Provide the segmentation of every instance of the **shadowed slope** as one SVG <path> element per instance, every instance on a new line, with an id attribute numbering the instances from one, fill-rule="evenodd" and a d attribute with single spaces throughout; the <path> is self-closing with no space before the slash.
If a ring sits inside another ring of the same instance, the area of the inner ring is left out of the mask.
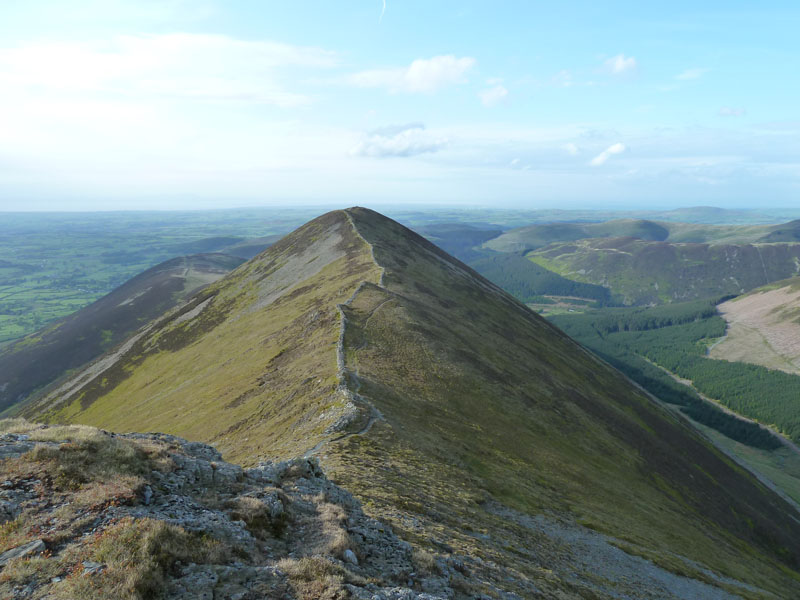
<path id="1" fill-rule="evenodd" d="M 568 512 L 580 521 L 660 555 L 675 551 L 734 576 L 743 572 L 741 540 L 748 540 L 750 559 L 767 565 L 781 555 L 794 565 L 800 548 L 784 527 L 800 532 L 792 509 L 710 447 L 690 427 L 669 416 L 618 373 L 587 354 L 571 340 L 478 275 L 406 229 L 368 211 L 352 210 L 359 232 L 373 245 L 377 262 L 385 268 L 384 287 L 364 286 L 350 304 L 346 342 L 349 371 L 356 374 L 360 393 L 378 408 L 391 428 L 379 423 L 370 438 L 349 438 L 337 474 L 348 486 L 384 504 L 385 516 L 413 505 L 432 522 L 449 515 L 452 539 L 475 552 L 475 541 L 463 524 L 488 526 L 488 515 L 473 504 L 496 500 L 525 513 L 553 510 Z M 494 556 L 492 560 L 508 561 L 510 557 Z M 753 568 L 749 573 L 766 583 Z M 391 469 L 370 466 L 392 464 Z"/>
<path id="2" fill-rule="evenodd" d="M 770 282 L 794 276 L 800 268 L 800 244 L 711 245 L 707 244 L 651 242 L 630 238 L 580 240 L 572 243 L 555 244 L 529 253 L 526 258 L 569 279 L 606 286 L 614 293 L 621 294 L 627 303 L 638 305 L 688 300 L 742 293 Z"/>
<path id="3" fill-rule="evenodd" d="M 151 327 L 121 351 L 27 410 L 27 414 L 59 421 L 85 422 L 115 429 L 162 430 L 213 442 L 228 456 L 248 464 L 260 457 L 315 453 L 335 480 L 357 495 L 370 513 L 383 519 L 418 551 L 450 555 L 459 562 L 452 580 L 464 581 L 461 598 L 502 588 L 529 597 L 578 597 L 731 598 L 723 589 L 751 598 L 772 597 L 758 590 L 797 596 L 800 529 L 794 510 L 614 371 L 497 287 L 420 236 L 366 208 L 326 214 L 287 237 Z M 640 564 L 633 580 L 590 549 L 595 542 L 607 550 L 618 546 L 657 562 Z M 673 577 L 659 588 L 646 573 Z M 677 578 L 667 571 L 683 574 L 713 586 Z"/>
<path id="4" fill-rule="evenodd" d="M 143 325 L 186 300 L 199 288 L 215 281 L 242 263 L 241 259 L 220 254 L 203 254 L 176 258 L 160 264 L 138 275 L 99 300 L 63 319 L 0 350 L 0 410 L 24 399 L 36 390 L 48 385 L 69 370 L 79 368 L 124 340 Z"/>

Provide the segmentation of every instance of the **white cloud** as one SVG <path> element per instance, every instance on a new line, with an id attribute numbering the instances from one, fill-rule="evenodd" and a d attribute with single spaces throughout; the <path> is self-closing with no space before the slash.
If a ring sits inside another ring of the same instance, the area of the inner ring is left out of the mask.
<path id="1" fill-rule="evenodd" d="M 579 154 L 579 149 L 577 145 L 573 143 L 569 142 L 571 143 L 565 143 L 563 147 L 566 152 L 571 156 L 575 156 Z"/>
<path id="2" fill-rule="evenodd" d="M 502 84 L 498 83 L 477 93 L 483 105 L 487 107 L 492 107 L 507 99 L 509 92 Z"/>
<path id="3" fill-rule="evenodd" d="M 721 116 L 738 117 L 746 115 L 746 109 L 742 108 L 723 107 L 719 109 L 718 114 Z"/>
<path id="4" fill-rule="evenodd" d="M 180 34 L 120 36 L 102 43 L 36 43 L 0 49 L 0 88 L 18 93 L 45 90 L 49 93 L 117 95 L 126 99 L 183 98 L 214 100 L 237 100 L 288 107 L 308 103 L 309 99 L 304 95 L 285 89 L 275 72 L 282 67 L 326 68 L 336 65 L 336 55 L 318 48 L 297 46 L 267 41 L 243 41 L 221 35 Z"/>
<path id="5" fill-rule="evenodd" d="M 420 123 L 410 123 L 403 125 L 390 126 L 372 131 L 365 135 L 361 141 L 351 150 L 351 155 L 377 158 L 398 157 L 408 157 L 426 153 L 437 152 L 447 144 L 447 139 L 433 136 L 426 131 L 424 125 Z"/>
<path id="6" fill-rule="evenodd" d="M 553 84 L 559 87 L 571 87 L 574 83 L 572 75 L 569 70 L 561 69 L 552 79 Z"/>
<path id="7" fill-rule="evenodd" d="M 709 71 L 709 69 L 703 68 L 690 68 L 675 76 L 675 79 L 683 81 L 688 80 L 693 80 L 701 78 L 703 75 Z"/>
<path id="8" fill-rule="evenodd" d="M 638 68 L 638 61 L 633 57 L 627 57 L 623 54 L 619 54 L 606 60 L 604 63 L 605 70 L 615 76 L 629 75 L 635 73 Z"/>
<path id="9" fill-rule="evenodd" d="M 407 67 L 368 70 L 353 74 L 349 77 L 349 81 L 358 87 L 373 88 L 385 88 L 391 92 L 422 93 L 431 93 L 447 86 L 465 82 L 465 75 L 476 63 L 475 59 L 470 57 L 458 58 L 452 55 L 443 55 L 425 59 L 418 59 L 414 61 Z"/>
<path id="10" fill-rule="evenodd" d="M 592 159 L 589 164 L 592 166 L 600 166 L 607 162 L 611 156 L 619 154 L 626 150 L 626 146 L 622 143 L 618 142 L 610 146 Z"/>

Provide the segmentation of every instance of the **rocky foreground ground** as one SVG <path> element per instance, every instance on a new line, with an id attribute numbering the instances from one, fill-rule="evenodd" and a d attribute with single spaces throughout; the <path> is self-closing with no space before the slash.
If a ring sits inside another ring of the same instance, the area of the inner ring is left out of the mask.
<path id="1" fill-rule="evenodd" d="M 213 447 L 162 434 L 114 434 L 86 427 L 48 427 L 18 423 L 11 429 L 25 432 L 0 435 L 0 551 L 0 598 L 140 598 L 153 597 L 243 600 L 253 598 L 435 599 L 453 597 L 466 568 L 458 558 L 415 552 L 387 526 L 365 515 L 357 500 L 327 479 L 314 458 L 263 464 L 249 470 L 224 462 Z"/>
<path id="2" fill-rule="evenodd" d="M 116 434 L 84 426 L 44 426 L 20 420 L 0 420 L 0 598 L 137 600 L 151 598 L 224 600 L 289 599 L 420 600 L 554 598 L 620 598 L 729 600 L 735 597 L 716 586 L 737 583 L 707 572 L 708 584 L 663 570 L 649 561 L 622 551 L 610 538 L 582 527 L 542 515 L 532 518 L 490 501 L 485 508 L 521 530 L 504 541 L 487 538 L 485 544 L 510 543 L 533 564 L 545 560 L 550 566 L 536 582 L 500 565 L 489 565 L 476 556 L 461 556 L 450 549 L 434 552 L 414 547 L 394 534 L 390 526 L 366 515 L 359 501 L 327 478 L 314 457 L 244 468 L 223 461 L 214 447 L 163 434 Z M 511 583 L 526 590 L 523 596 L 507 591 Z M 544 547 L 532 540 L 549 540 Z"/>

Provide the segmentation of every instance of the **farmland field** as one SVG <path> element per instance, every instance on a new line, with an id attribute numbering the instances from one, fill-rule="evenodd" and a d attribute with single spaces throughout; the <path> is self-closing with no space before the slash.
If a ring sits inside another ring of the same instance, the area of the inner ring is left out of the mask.
<path id="1" fill-rule="evenodd" d="M 246 239 L 285 233 L 317 212 L 313 210 L 262 211 L 223 211 L 154 213 L 4 213 L 0 222 L 0 344 L 23 336 L 98 299 L 140 272 L 174 256 L 222 250 Z"/>

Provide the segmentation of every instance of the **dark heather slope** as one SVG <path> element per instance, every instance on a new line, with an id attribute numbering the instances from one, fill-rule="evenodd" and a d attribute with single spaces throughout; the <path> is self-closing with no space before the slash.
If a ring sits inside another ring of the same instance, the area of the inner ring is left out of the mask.
<path id="1" fill-rule="evenodd" d="M 797 275 L 800 270 L 800 244 L 775 243 L 771 244 L 745 244 L 741 245 L 655 242 L 629 238 L 579 240 L 574 242 L 554 244 L 529 253 L 527 258 L 548 269 L 570 279 L 607 286 L 613 293 L 622 295 L 626 303 L 638 305 L 656 304 L 743 293 L 768 283 Z"/>
<path id="2" fill-rule="evenodd" d="M 524 597 L 577 598 L 792 598 L 800 596 L 800 522 L 796 511 L 619 374 L 497 287 L 417 234 L 373 211 L 357 208 L 326 214 L 294 232 L 55 391 L 27 407 L 26 416 L 53 421 L 81 422 L 118 430 L 160 430 L 214 443 L 228 457 L 249 465 L 266 458 L 316 455 L 332 480 L 357 496 L 367 513 L 385 522 L 414 549 L 419 573 L 398 575 L 413 580 L 444 556 L 455 566 L 450 580 L 457 598 L 513 592 Z"/>
<path id="3" fill-rule="evenodd" d="M 0 410 L 8 408 L 51 383 L 68 371 L 79 368 L 127 338 L 141 326 L 184 301 L 201 287 L 215 281 L 241 264 L 243 259 L 220 254 L 201 254 L 171 259 L 143 272 L 90 305 L 0 350 Z"/>

